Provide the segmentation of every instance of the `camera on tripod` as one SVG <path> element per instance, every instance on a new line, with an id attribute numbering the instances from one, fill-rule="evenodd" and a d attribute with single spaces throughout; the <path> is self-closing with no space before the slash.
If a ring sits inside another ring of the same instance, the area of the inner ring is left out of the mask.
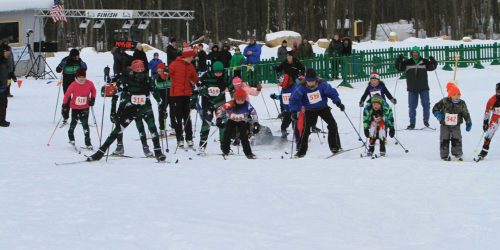
<path id="1" fill-rule="evenodd" d="M 27 29 L 26 32 L 26 37 L 28 37 L 35 32 L 31 29 Z"/>

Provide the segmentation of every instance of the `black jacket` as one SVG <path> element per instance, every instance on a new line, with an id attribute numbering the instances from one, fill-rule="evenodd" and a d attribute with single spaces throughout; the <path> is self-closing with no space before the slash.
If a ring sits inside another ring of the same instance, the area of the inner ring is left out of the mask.
<path id="1" fill-rule="evenodd" d="M 176 59 L 180 54 L 179 50 L 174 47 L 170 44 L 167 47 L 166 54 L 167 52 L 167 65 L 170 65 L 173 61 L 177 60 Z"/>
<path id="2" fill-rule="evenodd" d="M 208 54 L 208 58 L 211 62 L 211 66 L 212 65 L 216 62 L 214 61 L 221 61 L 220 54 L 220 52 L 218 51 L 213 51 L 213 50 Z"/>
<path id="3" fill-rule="evenodd" d="M 114 63 L 113 66 L 113 72 L 116 77 L 116 75 L 125 74 L 127 71 L 127 67 L 129 67 L 130 66 L 133 59 L 133 57 L 129 55 L 124 51 L 120 49 L 117 49 L 113 54 Z"/>
<path id="4" fill-rule="evenodd" d="M 419 58 L 417 64 L 412 58 L 405 60 L 401 54 L 396 61 L 395 66 L 398 71 L 402 71 L 406 72 L 407 84 L 407 91 L 416 92 L 424 91 L 425 90 L 429 90 L 428 77 L 427 71 L 431 71 L 435 70 L 437 66 L 437 63 L 432 56 L 429 59 Z"/>
<path id="5" fill-rule="evenodd" d="M 325 52 L 328 56 L 337 56 L 341 54 L 343 46 L 342 47 L 342 42 L 339 40 L 332 39 L 332 40 L 329 45 Z"/>
<path id="6" fill-rule="evenodd" d="M 200 50 L 197 55 L 198 59 L 198 65 L 197 70 L 200 72 L 206 72 L 207 70 L 207 55 L 205 51 L 204 50 Z"/>
<path id="7" fill-rule="evenodd" d="M 220 57 L 222 64 L 223 62 L 224 68 L 228 68 L 230 67 L 230 63 L 232 56 L 230 52 L 226 50 L 224 50 L 220 52 Z"/>
<path id="8" fill-rule="evenodd" d="M 288 63 L 288 61 L 285 61 L 280 64 L 276 69 L 277 72 L 281 72 L 281 70 L 284 74 L 288 74 L 295 81 L 298 77 L 299 75 L 304 74 L 305 70 L 304 66 L 302 64 L 298 59 L 294 58 L 292 64 Z"/>
<path id="9" fill-rule="evenodd" d="M 133 56 L 134 60 L 137 59 L 143 61 L 145 69 L 145 72 L 149 72 L 149 62 L 147 58 L 146 53 L 143 51 L 138 50 L 134 50 Z"/>

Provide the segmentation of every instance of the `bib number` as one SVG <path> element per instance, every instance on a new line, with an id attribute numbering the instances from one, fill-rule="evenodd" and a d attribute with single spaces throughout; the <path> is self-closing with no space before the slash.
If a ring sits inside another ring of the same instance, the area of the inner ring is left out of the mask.
<path id="1" fill-rule="evenodd" d="M 370 96 L 372 97 L 376 94 L 380 95 L 380 97 L 381 95 L 382 97 L 381 92 L 379 89 L 378 91 L 374 91 L 370 92 Z"/>
<path id="2" fill-rule="evenodd" d="M 322 101 L 322 98 L 320 93 L 318 89 L 317 91 L 312 92 L 307 94 L 308 98 L 310 104 L 314 104 L 318 103 Z"/>
<path id="3" fill-rule="evenodd" d="M 285 93 L 287 94 L 282 94 L 282 100 L 284 105 L 289 105 L 290 101 L 291 93 Z"/>
<path id="4" fill-rule="evenodd" d="M 208 95 L 212 97 L 215 97 L 220 95 L 220 88 L 216 87 L 209 87 L 208 90 Z"/>
<path id="5" fill-rule="evenodd" d="M 132 95 L 131 100 L 132 104 L 137 105 L 144 105 L 146 102 L 146 96 L 144 95 Z"/>
<path id="6" fill-rule="evenodd" d="M 458 124 L 458 114 L 450 114 L 446 113 L 445 118 L 445 124 L 450 126 L 454 126 Z"/>
<path id="7" fill-rule="evenodd" d="M 83 96 L 77 96 L 75 100 L 75 105 L 79 106 L 83 106 L 87 104 L 87 97 Z"/>
<path id="8" fill-rule="evenodd" d="M 243 114 L 231 114 L 230 119 L 234 121 L 244 121 L 245 117 Z"/>

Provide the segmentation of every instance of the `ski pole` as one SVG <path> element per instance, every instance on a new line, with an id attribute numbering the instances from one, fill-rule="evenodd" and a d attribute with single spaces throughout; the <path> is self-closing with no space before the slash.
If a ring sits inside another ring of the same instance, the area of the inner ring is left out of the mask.
<path id="1" fill-rule="evenodd" d="M 61 117 L 57 123 L 50 137 L 49 138 L 47 145 L 48 146 L 50 146 L 50 143 L 59 125 L 63 118 L 62 115 Z"/>
<path id="2" fill-rule="evenodd" d="M 58 106 L 60 104 L 58 104 L 60 96 L 61 89 L 62 83 L 59 85 L 57 98 L 56 103 L 56 104 L 54 112 L 53 123 L 55 122 L 57 112 Z"/>
<path id="3" fill-rule="evenodd" d="M 326 138 L 325 134 L 324 130 L 325 132 L 324 127 L 324 123 L 322 118 L 321 121 L 322 131 L 320 131 L 324 134 L 323 135 L 324 140 Z"/>
<path id="4" fill-rule="evenodd" d="M 209 137 L 207 139 L 200 147 L 201 148 L 205 147 L 210 138 L 212 138 L 212 136 L 219 130 L 218 126 L 212 133 L 210 133 Z"/>
<path id="5" fill-rule="evenodd" d="M 101 145 L 101 138 L 98 127 L 94 111 L 93 107 L 91 107 L 91 112 L 93 117 L 94 123 L 94 124 L 96 127 L 97 136 L 99 137 L 100 147 Z"/>
<path id="6" fill-rule="evenodd" d="M 359 140 L 364 143 L 363 144 L 363 145 L 367 151 L 367 146 L 365 141 L 362 138 L 360 134 L 357 129 L 356 129 L 354 124 L 353 124 L 351 120 L 345 111 L 345 109 L 343 112 L 347 118 L 352 127 L 358 136 Z"/>
<path id="7" fill-rule="evenodd" d="M 359 126 L 358 128 L 360 132 L 362 127 L 362 122 L 363 118 L 362 115 L 363 109 L 364 108 L 360 107 L 359 112 L 360 115 L 358 116 L 360 116 L 359 121 Z M 361 141 L 361 138 L 358 138 L 358 141 Z"/>
<path id="8" fill-rule="evenodd" d="M 263 95 L 262 92 L 260 94 L 264 103 L 266 110 L 268 114 L 269 119 L 271 119 L 271 117 L 267 104 Z"/>
<path id="9" fill-rule="evenodd" d="M 103 105 L 102 111 L 101 124 L 101 133 L 99 138 L 100 146 L 102 146 L 102 136 L 103 132 L 102 134 L 104 119 L 105 108 L 106 98 L 106 90 L 104 94 Z"/>
<path id="10" fill-rule="evenodd" d="M 294 158 L 293 157 L 293 152 L 294 144 L 297 139 L 295 135 L 297 134 L 295 133 L 297 128 L 297 120 L 292 122 L 293 135 L 291 143 L 290 159 Z"/>
<path id="11" fill-rule="evenodd" d="M 276 103 L 276 101 L 277 100 L 273 99 L 274 104 L 278 114 L 280 114 L 281 113 Z M 281 116 L 281 121 L 283 119 Z"/>
<path id="12" fill-rule="evenodd" d="M 406 153 L 408 153 L 410 151 L 406 149 L 401 143 L 396 136 L 394 138 L 401 147 L 405 152 Z"/>
<path id="13" fill-rule="evenodd" d="M 187 124 L 191 119 L 191 109 L 190 112 L 187 118 L 185 123 L 183 125 L 182 130 L 184 130 Z M 175 149 L 174 153 L 175 155 L 179 147 L 179 143 L 177 143 L 176 149 Z M 182 131 L 181 133 L 183 133 Z"/>
<path id="14" fill-rule="evenodd" d="M 440 81 L 436 70 L 434 70 L 436 77 L 437 80 L 439 85 L 440 91 L 442 95 L 443 99 L 445 96 L 443 92 L 443 89 Z"/>
<path id="15" fill-rule="evenodd" d="M 478 142 L 476 148 L 475 146 L 474 154 L 477 154 L 478 149 L 480 145 L 483 140 L 484 136 L 486 132 L 483 131 L 482 135 L 481 136 L 479 141 Z"/>

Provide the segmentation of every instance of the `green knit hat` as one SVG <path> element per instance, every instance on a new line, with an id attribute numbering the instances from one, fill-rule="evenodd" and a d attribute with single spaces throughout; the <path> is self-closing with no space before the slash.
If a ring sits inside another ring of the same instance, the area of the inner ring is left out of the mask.
<path id="1" fill-rule="evenodd" d="M 216 72 L 222 72 L 224 71 L 224 67 L 222 63 L 223 62 L 217 61 L 213 64 L 213 71 Z"/>
<path id="2" fill-rule="evenodd" d="M 416 46 L 413 46 L 412 49 L 412 51 L 415 51 L 419 53 L 420 55 L 421 49 L 420 51 L 420 47 Z"/>
<path id="3" fill-rule="evenodd" d="M 371 98 L 371 102 L 372 104 L 374 103 L 378 103 L 382 105 L 384 101 L 384 99 L 380 96 L 382 95 L 376 94 Z"/>

